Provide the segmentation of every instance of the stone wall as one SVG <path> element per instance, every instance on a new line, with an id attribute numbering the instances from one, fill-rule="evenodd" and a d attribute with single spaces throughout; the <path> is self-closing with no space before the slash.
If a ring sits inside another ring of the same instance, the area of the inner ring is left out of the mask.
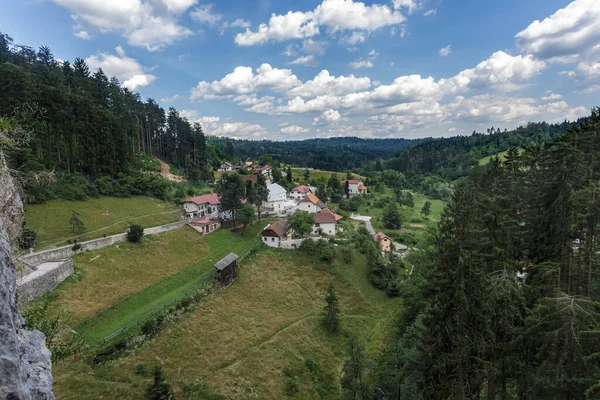
<path id="1" fill-rule="evenodd" d="M 127 233 L 122 233 L 88 241 L 80 242 L 81 248 L 76 252 L 72 251 L 73 246 L 72 244 L 42 251 L 21 255 L 18 260 L 31 265 L 36 265 L 47 261 L 58 260 L 69 258 L 78 253 L 86 251 L 101 249 L 112 245 L 118 243 L 127 241 Z M 144 229 L 144 234 L 156 234 L 166 232 L 180 228 L 186 224 L 186 221 L 180 221 L 175 223 L 154 227 Z"/>
<path id="2" fill-rule="evenodd" d="M 37 266 L 33 272 L 23 277 L 17 279 L 17 301 L 20 304 L 33 300 L 41 296 L 47 292 L 55 288 L 74 272 L 73 259 L 68 259 L 43 263 Z"/>

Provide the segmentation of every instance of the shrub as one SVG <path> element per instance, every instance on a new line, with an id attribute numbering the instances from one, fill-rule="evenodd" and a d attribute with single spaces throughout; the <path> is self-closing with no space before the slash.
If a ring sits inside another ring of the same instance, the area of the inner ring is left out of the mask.
<path id="1" fill-rule="evenodd" d="M 19 240 L 19 246 L 23 249 L 29 249 L 35 247 L 35 245 L 37 237 L 37 232 L 31 228 L 27 227 L 24 227 Z"/>
<path id="2" fill-rule="evenodd" d="M 146 368 L 147 367 L 143 364 L 137 364 L 136 367 L 135 371 L 136 375 L 138 375 L 145 376 L 147 371 Z"/>
<path id="3" fill-rule="evenodd" d="M 140 241 L 144 234 L 144 229 L 143 227 L 139 225 L 134 224 L 129 226 L 127 233 L 127 239 L 129 242 L 136 243 Z"/>
<path id="4" fill-rule="evenodd" d="M 73 248 L 71 248 L 73 252 L 80 250 L 82 247 L 83 246 L 79 243 L 75 243 L 72 247 Z"/>
<path id="5" fill-rule="evenodd" d="M 174 398 L 173 393 L 172 385 L 166 381 L 160 366 L 155 366 L 153 374 L 154 376 L 153 383 L 149 385 L 146 389 L 145 394 L 145 398 L 149 400 L 168 400 Z"/>

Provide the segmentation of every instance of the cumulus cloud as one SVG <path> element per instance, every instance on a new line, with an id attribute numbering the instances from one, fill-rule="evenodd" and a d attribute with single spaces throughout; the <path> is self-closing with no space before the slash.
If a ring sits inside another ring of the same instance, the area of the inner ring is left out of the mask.
<path id="1" fill-rule="evenodd" d="M 313 125 L 327 125 L 339 122 L 343 119 L 342 118 L 340 114 L 337 110 L 331 109 L 327 109 L 329 110 L 324 111 L 321 115 L 313 120 Z"/>
<path id="2" fill-rule="evenodd" d="M 226 97 L 230 97 L 236 95 L 249 94 L 254 92 L 263 90 L 282 91 L 301 84 L 301 81 L 294 75 L 290 69 L 280 69 L 272 67 L 265 63 L 256 69 L 256 75 L 251 67 L 243 66 L 236 67 L 233 72 L 227 75 L 219 81 L 208 82 L 204 81 L 199 82 L 197 86 L 191 90 L 190 97 L 192 101 L 202 99 L 200 98 L 210 99 Z"/>
<path id="3" fill-rule="evenodd" d="M 575 70 L 567 72 L 568 76 L 575 81 L 579 92 L 584 93 L 590 93 L 600 91 L 600 62 L 586 61 L 581 61 L 577 66 Z"/>
<path id="4" fill-rule="evenodd" d="M 349 36 L 342 38 L 342 41 L 350 45 L 355 45 L 359 43 L 364 43 L 365 41 L 365 33 L 356 31 Z"/>
<path id="5" fill-rule="evenodd" d="M 365 30 L 372 31 L 383 27 L 402 23 L 406 18 L 397 10 L 392 9 L 386 5 L 373 4 L 369 5 L 351 0 L 324 0 L 314 10 L 305 12 L 298 11 L 294 12 L 290 11 L 284 15 L 272 14 L 268 23 L 260 24 L 257 30 L 253 31 L 249 29 L 235 36 L 235 43 L 242 46 L 247 46 L 263 44 L 269 41 L 279 41 L 312 37 L 320 33 L 320 27 L 324 28 L 326 32 L 331 34 L 338 31 L 351 30 Z"/>
<path id="6" fill-rule="evenodd" d="M 373 67 L 373 63 L 369 60 L 357 60 L 353 62 L 351 62 L 347 65 L 351 68 L 356 69 L 365 68 L 369 68 Z"/>
<path id="7" fill-rule="evenodd" d="M 542 21 L 535 20 L 526 29 L 516 34 L 517 46 L 524 52 L 533 54 L 542 59 L 556 61 L 571 61 L 579 59 L 590 49 L 600 42 L 600 3 L 596 0 L 576 0 Z"/>
<path id="8" fill-rule="evenodd" d="M 318 66 L 318 63 L 314 55 L 308 55 L 306 56 L 302 56 L 297 58 L 292 61 L 289 62 L 289 64 L 293 64 L 309 66 Z"/>
<path id="9" fill-rule="evenodd" d="M 203 24 L 214 25 L 222 19 L 222 15 L 213 11 L 214 4 L 204 4 L 206 5 L 201 5 L 194 9 L 190 14 L 191 18 L 198 23 Z"/>
<path id="10" fill-rule="evenodd" d="M 101 68 L 107 76 L 115 76 L 122 84 L 122 86 L 130 90 L 135 90 L 136 88 L 148 85 L 154 81 L 157 77 L 151 74 L 145 73 L 144 69 L 138 61 L 127 56 L 124 50 L 119 45 L 116 49 L 117 55 L 107 53 L 103 52 L 99 52 L 85 59 L 85 61 L 91 70 L 95 70 Z"/>
<path id="11" fill-rule="evenodd" d="M 268 130 L 261 125 L 244 122 L 222 122 L 220 117 L 216 116 L 204 116 L 197 119 L 195 114 L 190 121 L 194 123 L 196 122 L 200 124 L 206 134 L 216 136 L 223 136 L 240 139 L 256 139 L 261 138 L 268 134 Z"/>
<path id="12" fill-rule="evenodd" d="M 422 5 L 420 1 L 414 0 L 392 0 L 395 9 L 405 8 L 409 14 L 420 8 Z"/>
<path id="13" fill-rule="evenodd" d="M 439 55 L 443 57 L 448 56 L 451 52 L 451 45 L 449 45 L 442 48 L 438 51 Z"/>
<path id="14" fill-rule="evenodd" d="M 289 95 L 298 96 L 306 98 L 313 98 L 318 96 L 327 94 L 335 96 L 340 96 L 368 89 L 371 85 L 371 80 L 367 77 L 356 77 L 353 75 L 336 77 L 329 74 L 328 70 L 322 70 L 319 74 L 312 79 L 299 86 L 289 90 Z"/>
<path id="15" fill-rule="evenodd" d="M 92 37 L 87 31 L 83 30 L 82 30 L 75 33 L 74 32 L 74 36 L 84 40 L 88 40 L 92 38 Z"/>
<path id="16" fill-rule="evenodd" d="M 305 53 L 311 55 L 323 55 L 325 52 L 325 48 L 327 45 L 327 43 L 323 41 L 317 41 L 310 39 L 305 39 L 302 44 L 302 48 L 301 50 Z"/>
<path id="17" fill-rule="evenodd" d="M 289 125 L 280 129 L 280 133 L 294 135 L 305 133 L 309 132 L 309 129 L 305 128 L 295 125 Z"/>
<path id="18" fill-rule="evenodd" d="M 190 30 L 179 23 L 179 16 L 196 3 L 196 0 L 131 0 L 109 1 L 83 0 L 53 0 L 56 4 L 69 10 L 80 32 L 94 29 L 100 32 L 117 32 L 127 39 L 130 45 L 145 47 L 148 51 L 156 51 L 181 39 L 192 34 Z"/>
<path id="19" fill-rule="evenodd" d="M 160 99 L 161 102 L 165 103 L 169 103 L 173 102 L 179 98 L 180 96 L 177 94 L 171 97 L 165 97 Z"/>
<path id="20" fill-rule="evenodd" d="M 545 95 L 541 98 L 542 101 L 559 100 L 563 97 L 559 94 L 552 93 L 551 91 L 547 91 Z"/>

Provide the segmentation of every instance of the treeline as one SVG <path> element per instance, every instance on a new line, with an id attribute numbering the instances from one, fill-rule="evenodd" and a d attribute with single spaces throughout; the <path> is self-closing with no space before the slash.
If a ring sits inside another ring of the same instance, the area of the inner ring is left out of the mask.
<path id="1" fill-rule="evenodd" d="M 104 175 L 115 176 L 120 172 L 128 173 L 134 168 L 136 154 L 143 153 L 159 157 L 186 171 L 191 179 L 210 179 L 212 168 L 219 163 L 221 149 L 207 145 L 202 127 L 198 124 L 191 124 L 172 107 L 167 113 L 152 99 L 143 101 L 138 94 L 124 88 L 116 78 L 110 78 L 101 70 L 91 71 L 82 58 L 76 58 L 73 62 L 56 60 L 48 47 L 40 47 L 37 51 L 29 47 L 15 44 L 8 35 L 0 33 L 0 86 L 3 92 L 0 98 L 0 118 L 11 119 L 28 129 L 33 134 L 19 151 L 20 164 L 16 168 L 30 170 L 52 170 L 79 174 L 89 178 Z"/>
<path id="2" fill-rule="evenodd" d="M 391 157 L 398 153 L 418 144 L 431 140 L 430 138 L 418 139 L 363 139 L 356 137 L 330 138 L 324 139 L 309 139 L 297 141 L 278 141 L 262 140 L 258 141 L 244 140 L 238 140 L 216 137 L 211 137 L 208 142 L 213 143 L 224 149 L 230 159 L 244 160 L 249 157 L 257 160 L 263 155 L 267 156 L 264 161 L 273 160 L 283 163 L 297 166 L 334 171 L 346 171 L 358 168 L 364 167 L 378 159 Z"/>
<path id="3" fill-rule="evenodd" d="M 477 164 L 479 159 L 505 151 L 512 147 L 526 147 L 539 146 L 552 140 L 565 133 L 573 123 L 565 121 L 558 124 L 549 124 L 545 122 L 527 124 L 510 131 L 492 127 L 485 134 L 474 132 L 469 136 L 460 136 L 430 140 L 415 146 L 388 159 L 376 161 L 371 168 L 377 171 L 392 169 L 407 174 L 426 174 L 433 173 L 447 180 L 453 180 L 468 175 L 473 165 Z M 577 123 L 584 122 L 580 119 Z"/>
<path id="4" fill-rule="evenodd" d="M 406 306 L 396 332 L 371 376 L 373 398 L 408 399 L 600 399 L 600 293 L 598 245 L 600 224 L 600 109 L 594 109 L 590 117 L 578 125 L 571 126 L 566 134 L 539 148 L 523 152 L 511 147 L 504 162 L 494 158 L 487 166 L 474 168 L 470 176 L 457 186 L 439 224 L 439 230 L 433 233 L 428 246 L 412 254 L 407 260 L 416 267 L 398 288 Z"/>

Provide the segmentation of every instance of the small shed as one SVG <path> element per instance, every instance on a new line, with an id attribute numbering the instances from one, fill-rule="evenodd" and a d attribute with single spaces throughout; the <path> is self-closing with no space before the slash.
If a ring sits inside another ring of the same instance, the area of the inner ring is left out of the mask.
<path id="1" fill-rule="evenodd" d="M 229 286 L 237 277 L 237 262 L 238 256 L 233 253 L 229 253 L 229 254 L 216 263 L 214 266 L 216 270 L 215 279 L 218 284 L 220 288 L 225 288 Z"/>

